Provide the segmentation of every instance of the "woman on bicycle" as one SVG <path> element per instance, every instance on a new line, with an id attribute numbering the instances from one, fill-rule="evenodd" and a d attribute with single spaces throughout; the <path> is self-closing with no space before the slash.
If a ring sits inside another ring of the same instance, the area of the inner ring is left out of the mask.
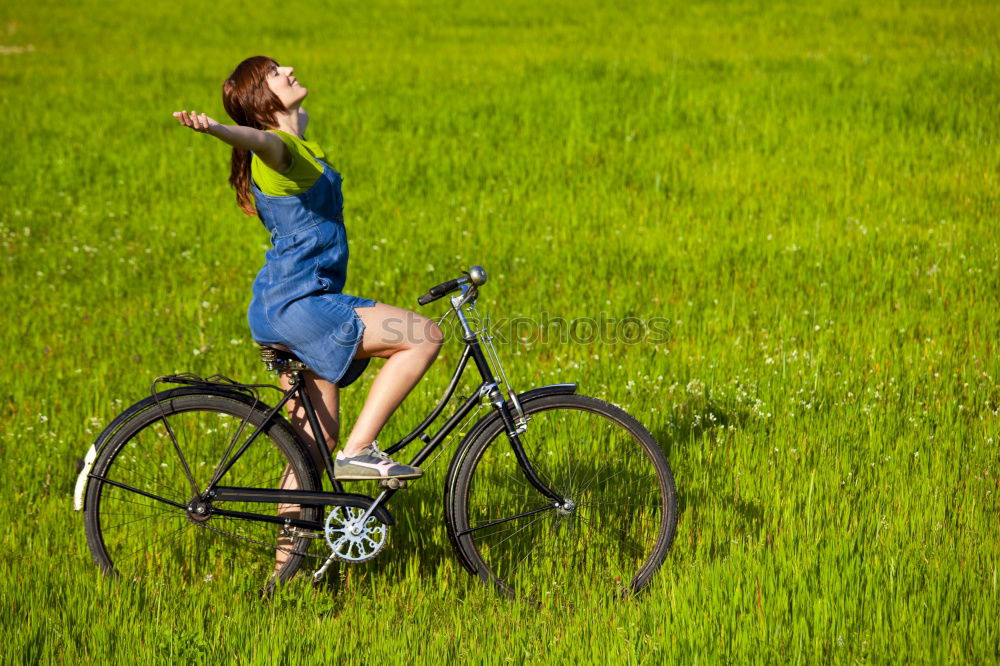
<path id="1" fill-rule="evenodd" d="M 314 372 L 306 374 L 306 388 L 316 409 L 331 450 L 337 446 L 339 427 L 339 387 L 349 384 L 372 356 L 385 359 L 342 451 L 336 455 L 335 470 L 337 479 L 417 478 L 423 473 L 419 468 L 396 463 L 378 449 L 376 439 L 381 428 L 436 358 L 443 338 L 437 324 L 415 313 L 342 292 L 347 276 L 348 248 L 342 212 L 341 176 L 329 166 L 324 149 L 304 137 L 309 118 L 301 105 L 309 91 L 296 80 L 293 67 L 281 66 L 271 58 L 256 56 L 242 61 L 223 84 L 223 106 L 237 125 L 223 125 L 201 113 L 182 111 L 172 114 L 181 125 L 214 136 L 232 147 L 230 181 L 240 207 L 247 215 L 257 215 L 270 233 L 272 246 L 254 283 L 248 317 L 252 336 L 260 343 L 291 349 Z M 315 442 L 302 405 L 288 402 L 293 424 L 309 443 Z M 282 388 L 289 388 L 289 378 L 281 376 Z"/>

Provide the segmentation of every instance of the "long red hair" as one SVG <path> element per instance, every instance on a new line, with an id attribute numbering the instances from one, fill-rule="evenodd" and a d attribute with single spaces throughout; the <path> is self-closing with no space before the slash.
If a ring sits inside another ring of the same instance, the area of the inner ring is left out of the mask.
<path id="1" fill-rule="evenodd" d="M 241 62 L 223 84 L 223 102 L 225 110 L 236 124 L 262 130 L 271 129 L 276 126 L 275 113 L 285 108 L 281 101 L 268 87 L 266 80 L 272 69 L 279 64 L 270 57 L 254 56 Z M 233 148 L 229 181 L 236 192 L 237 203 L 246 214 L 252 216 L 257 214 L 250 185 L 251 175 L 251 156 L 249 151 Z"/>

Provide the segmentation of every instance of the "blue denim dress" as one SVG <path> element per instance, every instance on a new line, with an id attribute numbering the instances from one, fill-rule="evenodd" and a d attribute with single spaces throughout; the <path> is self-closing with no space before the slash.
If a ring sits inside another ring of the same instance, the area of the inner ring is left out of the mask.
<path id="1" fill-rule="evenodd" d="M 342 177 L 322 161 L 324 171 L 308 191 L 297 195 L 273 196 L 265 194 L 251 181 L 258 215 L 270 234 L 272 246 L 266 253 L 266 262 L 255 279 L 248 318 L 252 335 L 259 343 L 278 343 L 286 346 L 322 378 L 334 383 L 349 384 L 364 368 L 359 362 L 349 371 L 365 327 L 353 308 L 373 306 L 374 300 L 341 293 L 347 278 L 348 246 L 343 217 Z"/>

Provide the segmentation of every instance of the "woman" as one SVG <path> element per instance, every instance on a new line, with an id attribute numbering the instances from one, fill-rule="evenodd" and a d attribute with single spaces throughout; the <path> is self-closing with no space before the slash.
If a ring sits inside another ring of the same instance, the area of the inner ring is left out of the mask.
<path id="1" fill-rule="evenodd" d="M 275 60 L 258 55 L 241 62 L 223 85 L 223 105 L 237 125 L 224 125 L 191 110 L 173 113 L 180 124 L 215 137 L 232 146 L 230 183 L 236 191 L 237 202 L 245 213 L 258 216 L 270 233 L 273 245 L 254 283 L 248 317 L 252 335 L 260 343 L 289 348 L 315 372 L 306 373 L 306 388 L 317 411 L 331 451 L 337 446 L 339 433 L 338 385 L 354 381 L 346 372 L 354 359 L 385 358 L 385 363 L 375 378 L 364 405 L 342 451 L 335 458 L 335 472 L 338 480 L 421 477 L 420 468 L 396 463 L 376 448 L 379 430 L 436 358 L 443 334 L 433 321 L 412 312 L 342 292 L 347 274 L 348 250 L 342 212 L 341 176 L 328 165 L 322 148 L 303 137 L 309 119 L 301 104 L 309 92 L 296 81 L 293 67 L 281 67 Z M 293 424 L 309 443 L 317 446 L 301 404 L 288 402 Z M 289 388 L 289 379 L 282 375 L 282 387 Z"/>

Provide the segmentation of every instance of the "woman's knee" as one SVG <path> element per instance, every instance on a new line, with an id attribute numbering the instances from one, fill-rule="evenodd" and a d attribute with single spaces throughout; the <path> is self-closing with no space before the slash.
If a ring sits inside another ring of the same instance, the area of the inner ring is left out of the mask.
<path id="1" fill-rule="evenodd" d="M 444 340 L 444 336 L 442 330 L 434 320 L 426 319 L 423 328 L 424 336 L 423 334 L 420 346 L 428 357 L 432 360 L 437 357 Z"/>
<path id="2" fill-rule="evenodd" d="M 415 318 L 410 325 L 406 348 L 411 349 L 417 349 L 423 351 L 426 355 L 435 356 L 443 343 L 443 333 L 437 323 L 426 317 L 412 313 Z"/>
<path id="3" fill-rule="evenodd" d="M 442 346 L 444 339 L 444 335 L 438 324 L 432 320 L 427 319 L 425 327 L 425 339 L 427 343 L 435 348 L 439 348 Z"/>

